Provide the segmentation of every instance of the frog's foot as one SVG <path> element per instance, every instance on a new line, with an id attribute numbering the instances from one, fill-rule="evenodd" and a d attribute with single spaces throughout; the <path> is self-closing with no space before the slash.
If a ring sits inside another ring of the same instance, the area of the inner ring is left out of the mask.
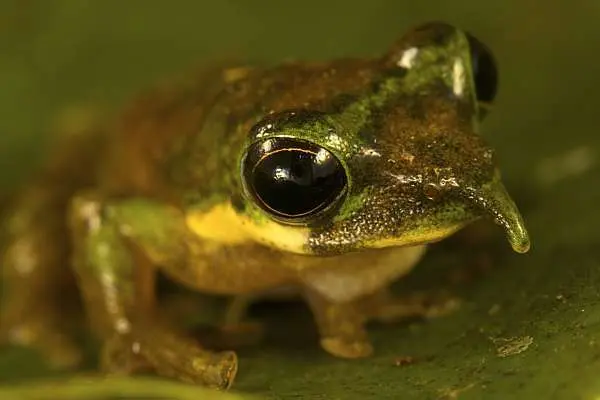
<path id="1" fill-rule="evenodd" d="M 219 326 L 200 324 L 202 325 L 193 327 L 191 334 L 206 348 L 222 350 L 237 349 L 256 345 L 262 341 L 265 331 L 263 324 L 256 321 L 247 321 L 246 316 L 247 307 L 251 304 L 253 297 L 247 296 L 236 296 L 229 303 L 224 314 L 224 318 Z M 189 320 L 191 315 L 199 313 L 199 307 L 205 306 L 195 298 L 185 295 L 176 294 L 169 297 L 161 304 L 161 311 L 165 319 L 175 322 Z"/>
<path id="2" fill-rule="evenodd" d="M 221 349 L 234 349 L 256 345 L 261 342 L 264 337 L 265 330 L 263 324 L 255 321 L 247 321 L 247 312 L 252 303 L 256 300 L 257 296 L 253 295 L 239 295 L 232 298 L 227 306 L 224 316 L 222 324 L 219 328 L 204 332 L 206 336 L 201 340 L 209 347 Z"/>
<path id="3" fill-rule="evenodd" d="M 337 336 L 322 337 L 320 341 L 321 347 L 330 354 L 331 354 L 337 357 L 351 359 L 368 357 L 373 354 L 373 348 L 370 342 L 361 335 L 357 336 L 341 335 Z"/>
<path id="4" fill-rule="evenodd" d="M 231 349 L 239 349 L 245 347 L 255 346 L 263 340 L 265 332 L 264 325 L 258 322 L 249 321 L 251 322 L 242 322 L 235 324 L 225 324 L 218 327 L 207 326 L 203 326 L 195 331 L 201 343 L 209 348 L 218 350 Z"/>
<path id="5" fill-rule="evenodd" d="M 321 338 L 320 343 L 322 348 L 329 353 L 335 356 L 343 358 L 361 358 L 369 356 L 373 353 L 373 348 L 367 336 L 364 326 L 365 318 L 353 302 L 343 303 L 335 303 L 325 298 L 314 292 L 310 292 L 306 294 L 307 301 L 313 312 Z"/>
<path id="6" fill-rule="evenodd" d="M 457 310 L 460 305 L 459 299 L 446 294 L 438 293 L 419 293 L 404 297 L 395 297 L 387 288 L 382 290 L 368 297 L 357 302 L 359 308 L 367 320 L 374 320 L 385 323 L 397 322 L 406 319 L 419 317 L 424 318 L 433 318 L 449 314 Z"/>
<path id="7" fill-rule="evenodd" d="M 50 366 L 57 369 L 66 369 L 75 367 L 79 365 L 82 359 L 82 353 L 79 347 L 76 345 L 71 336 L 64 332 L 64 330 L 58 327 L 58 318 L 54 318 L 47 314 L 43 316 L 36 313 L 29 318 L 25 319 L 16 319 L 14 318 L 4 319 L 0 325 L 0 344 L 11 345 L 30 348 L 41 353 Z"/>
<path id="8" fill-rule="evenodd" d="M 160 376 L 176 379 L 185 382 L 197 384 L 220 389 L 228 389 L 233 382 L 237 371 L 237 357 L 232 351 L 218 352 L 211 352 L 201 348 L 197 343 L 169 331 L 154 327 L 146 327 L 146 329 L 139 329 L 128 335 L 116 334 L 105 342 L 101 359 L 101 368 L 109 374 L 128 375 L 143 370 L 152 370 Z"/>

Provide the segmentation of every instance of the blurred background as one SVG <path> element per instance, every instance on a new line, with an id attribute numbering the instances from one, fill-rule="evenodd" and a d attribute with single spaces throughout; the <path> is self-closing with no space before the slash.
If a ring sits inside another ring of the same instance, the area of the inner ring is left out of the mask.
<path id="1" fill-rule="evenodd" d="M 513 0 L 491 1 L 457 0 L 284 1 L 266 0 L 173 1 L 145 0 L 3 0 L 0 8 L 0 192 L 7 192 L 30 173 L 44 154 L 50 126 L 65 108 L 89 105 L 109 110 L 119 107 L 138 90 L 216 58 L 274 62 L 281 59 L 321 59 L 378 54 L 412 25 L 431 20 L 445 20 L 469 31 L 493 49 L 499 65 L 500 83 L 496 106 L 483 125 L 483 133 L 496 150 L 508 186 L 522 209 L 533 240 L 533 251 L 524 257 L 501 253 L 493 271 L 475 283 L 457 287 L 467 301 L 459 314 L 423 325 L 375 329 L 374 336 L 379 354 L 373 359 L 352 363 L 329 359 L 315 347 L 308 351 L 275 346 L 250 351 L 242 360 L 238 389 L 278 398 L 307 395 L 335 398 L 423 398 L 533 398 L 600 399 L 600 207 L 599 162 L 600 129 L 600 2 L 592 0 L 569 1 Z M 465 261 L 471 253 L 468 246 L 459 253 L 432 252 L 422 270 L 437 272 L 451 260 Z M 26 372 L 28 365 L 17 351 L 0 357 L 0 379 L 16 379 L 15 362 Z M 499 343 L 521 343 L 524 350 L 509 357 L 499 356 Z M 409 366 L 397 366 L 394 360 L 405 354 L 422 361 Z M 417 272 L 416 281 L 431 279 L 431 274 Z M 436 278 L 442 284 L 455 282 Z"/>

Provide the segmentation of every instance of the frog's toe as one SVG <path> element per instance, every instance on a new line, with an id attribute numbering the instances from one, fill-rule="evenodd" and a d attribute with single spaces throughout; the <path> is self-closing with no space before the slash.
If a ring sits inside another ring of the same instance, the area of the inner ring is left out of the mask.
<path id="1" fill-rule="evenodd" d="M 236 354 L 230 351 L 218 352 L 209 352 L 198 348 L 191 349 L 184 353 L 174 352 L 170 354 L 164 354 L 152 359 L 151 362 L 157 374 L 165 377 L 174 378 L 184 382 L 197 384 L 222 390 L 229 389 L 233 382 L 237 373 L 238 363 Z"/>
<path id="2" fill-rule="evenodd" d="M 370 298 L 362 302 L 361 306 L 363 314 L 370 320 L 374 320 L 385 323 L 391 323 L 411 318 L 433 318 L 449 314 L 457 310 L 460 305 L 460 301 L 458 298 L 444 294 L 424 293 L 401 297 L 396 297 L 385 290 Z"/>
<path id="3" fill-rule="evenodd" d="M 161 333 L 156 334 L 151 329 L 148 333 L 134 336 L 115 335 L 105 343 L 101 360 L 101 367 L 107 374 L 126 375 L 141 371 L 151 370 L 160 376 L 219 389 L 228 389 L 233 382 L 237 371 L 237 356 L 231 351 L 217 352 L 212 352 L 201 348 L 193 342 L 187 339 Z"/>
<path id="4" fill-rule="evenodd" d="M 233 382 L 237 373 L 238 364 L 237 355 L 231 351 L 225 351 L 217 353 L 213 353 L 208 359 L 205 354 L 196 354 L 195 356 L 189 357 L 188 361 L 180 372 L 180 379 L 195 383 L 205 384 L 208 382 L 209 386 L 221 389 L 229 389 Z"/>
<path id="5" fill-rule="evenodd" d="M 429 304 L 423 317 L 430 318 L 434 318 L 444 316 L 452 313 L 458 310 L 461 304 L 461 300 L 457 297 L 448 296 L 444 298 Z"/>
<path id="6" fill-rule="evenodd" d="M 373 347 L 367 340 L 356 340 L 352 338 L 340 337 L 323 337 L 320 342 L 323 349 L 329 353 L 337 357 L 352 359 L 368 357 L 373 354 Z"/>

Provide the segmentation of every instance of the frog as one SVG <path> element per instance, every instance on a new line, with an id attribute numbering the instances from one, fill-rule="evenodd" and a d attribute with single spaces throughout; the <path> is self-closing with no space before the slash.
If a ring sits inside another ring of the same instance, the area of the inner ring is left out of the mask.
<path id="1" fill-rule="evenodd" d="M 303 299 L 315 320 L 321 348 L 333 356 L 348 359 L 368 357 L 374 352 L 366 326 L 372 320 L 398 320 L 432 311 L 424 302 L 404 299 L 389 288 L 418 266 L 428 247 L 482 218 L 501 226 L 513 251 L 524 254 L 531 246 L 523 218 L 504 185 L 494 153 L 480 133 L 481 122 L 491 109 L 497 88 L 496 62 L 488 47 L 465 30 L 443 22 L 431 22 L 412 27 L 381 55 L 320 61 L 288 61 L 275 65 L 228 64 L 204 67 L 175 83 L 170 81 L 145 91 L 112 120 L 71 126 L 72 132 L 31 181 L 12 199 L 3 224 L 2 280 L 3 292 L 0 340 L 37 349 L 56 365 L 75 365 L 81 356 L 67 329 L 65 301 L 72 290 L 81 298 L 91 331 L 100 342 L 99 368 L 107 374 L 127 375 L 149 369 L 159 376 L 225 390 L 234 382 L 239 364 L 235 350 L 211 350 L 160 315 L 156 289 L 157 273 L 193 291 L 233 298 L 228 325 L 243 325 L 246 306 L 259 297 L 286 293 Z"/>

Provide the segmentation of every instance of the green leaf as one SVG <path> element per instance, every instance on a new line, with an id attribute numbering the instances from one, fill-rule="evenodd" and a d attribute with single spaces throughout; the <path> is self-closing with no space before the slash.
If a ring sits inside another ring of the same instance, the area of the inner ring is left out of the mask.
<path id="1" fill-rule="evenodd" d="M 6 0 L 0 13 L 0 186 L 5 194 L 38 164 L 53 118 L 65 107 L 94 104 L 111 109 L 140 88 L 210 58 L 220 56 L 274 61 L 286 58 L 321 58 L 378 53 L 410 26 L 427 20 L 447 20 L 471 31 L 497 53 L 500 70 L 500 92 L 496 105 L 481 128 L 498 155 L 509 191 L 520 206 L 532 238 L 532 251 L 526 255 L 512 255 L 500 234 L 477 245 L 459 238 L 434 246 L 421 266 L 397 287 L 399 292 L 427 289 L 446 290 L 463 299 L 458 312 L 435 320 L 371 327 L 376 354 L 372 359 L 352 361 L 334 359 L 320 351 L 309 313 L 300 305 L 263 306 L 255 309 L 255 317 L 267 322 L 270 334 L 260 347 L 240 351 L 240 369 L 234 390 L 269 398 L 366 399 L 600 399 L 600 210 L 598 109 L 600 105 L 600 51 L 600 8 L 595 0 L 574 2 L 502 1 L 317 1 L 289 2 L 236 0 L 203 2 L 49 0 L 33 1 Z M 0 399 L 77 398 L 80 393 L 101 395 L 143 389 L 175 399 L 239 398 L 170 382 L 140 378 L 114 380 L 89 388 L 84 377 L 66 381 L 46 369 L 39 357 L 20 349 L 3 349 L 0 354 Z M 59 379 L 63 386 L 40 380 Z M 480 231 L 471 231 L 477 241 Z"/>

